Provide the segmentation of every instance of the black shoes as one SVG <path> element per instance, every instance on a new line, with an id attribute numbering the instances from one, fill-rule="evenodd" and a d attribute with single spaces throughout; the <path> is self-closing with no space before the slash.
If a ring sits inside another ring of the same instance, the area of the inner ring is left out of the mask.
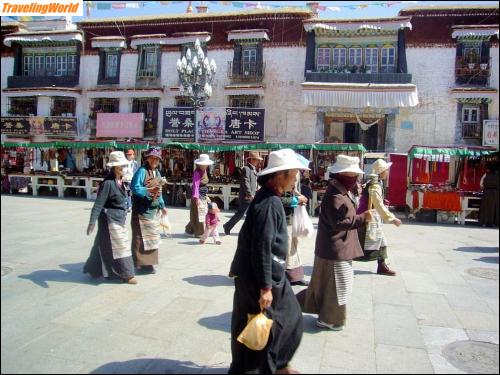
<path id="1" fill-rule="evenodd" d="M 302 280 L 298 281 L 291 282 L 289 283 L 293 286 L 308 286 L 309 284 L 310 283 L 304 280 Z"/>
<path id="2" fill-rule="evenodd" d="M 230 235 L 230 229 L 229 231 L 224 223 L 223 228 L 225 235 Z"/>
<path id="3" fill-rule="evenodd" d="M 156 271 L 152 265 L 148 265 L 150 266 L 140 266 L 138 273 L 143 274 L 155 274 L 156 272 Z"/>

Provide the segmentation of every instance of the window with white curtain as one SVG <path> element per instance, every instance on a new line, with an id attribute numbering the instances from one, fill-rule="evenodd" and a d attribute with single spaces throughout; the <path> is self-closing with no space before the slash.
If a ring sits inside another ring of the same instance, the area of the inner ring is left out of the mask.
<path id="1" fill-rule="evenodd" d="M 317 70 L 328 69 L 330 69 L 330 48 L 318 48 L 317 51 Z"/>
<path id="2" fill-rule="evenodd" d="M 341 67 L 346 65 L 346 48 L 342 47 L 335 47 L 337 48 L 333 48 L 333 66 L 336 67 Z"/>
<path id="3" fill-rule="evenodd" d="M 365 48 L 365 64 L 367 68 L 367 70 L 369 69 L 371 73 L 378 73 L 378 48 L 375 47 Z"/>
<path id="4" fill-rule="evenodd" d="M 349 48 L 349 66 L 360 66 L 363 64 L 362 61 L 362 48 L 360 47 L 353 47 Z"/>
<path id="5" fill-rule="evenodd" d="M 396 62 L 395 57 L 395 48 L 393 47 L 383 47 L 381 50 L 381 72 L 384 73 L 391 73 L 395 72 L 395 66 Z"/>

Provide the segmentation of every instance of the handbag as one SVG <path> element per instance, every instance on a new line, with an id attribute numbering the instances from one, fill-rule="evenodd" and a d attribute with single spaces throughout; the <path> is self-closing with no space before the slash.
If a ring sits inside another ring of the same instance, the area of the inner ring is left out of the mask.
<path id="1" fill-rule="evenodd" d="M 314 227 L 312 222 L 310 218 L 304 205 L 300 205 L 294 208 L 294 213 L 292 221 L 292 237 L 305 237 L 309 238 L 313 235 Z"/>
<path id="2" fill-rule="evenodd" d="M 261 310 L 260 314 L 253 315 L 248 313 L 248 321 L 246 326 L 240 334 L 236 340 L 241 343 L 251 350 L 255 351 L 259 351 L 265 348 L 268 342 L 273 320 L 266 317 Z"/>
<path id="3" fill-rule="evenodd" d="M 379 223 L 374 216 L 375 215 L 372 215 L 372 219 L 366 223 L 366 237 L 365 242 L 366 240 L 371 241 L 377 241 L 379 236 Z M 369 193 L 368 210 L 374 209 L 373 208 L 373 201 L 371 195 Z"/>

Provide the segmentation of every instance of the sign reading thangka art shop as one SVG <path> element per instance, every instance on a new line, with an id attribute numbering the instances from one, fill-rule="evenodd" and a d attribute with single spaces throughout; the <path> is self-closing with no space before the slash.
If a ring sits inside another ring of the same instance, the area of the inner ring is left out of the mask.
<path id="1" fill-rule="evenodd" d="M 77 120 L 73 117 L 57 117 L 31 116 L 27 117 L 19 116 L 13 116 L 9 117 L 1 117 L 1 130 L 2 134 L 16 136 L 40 136 L 42 135 L 60 137 L 75 137 L 77 134 Z"/>
<path id="2" fill-rule="evenodd" d="M 220 142 L 224 141 L 243 142 L 247 142 L 251 141 L 260 142 L 264 141 L 264 109 L 246 108 L 205 107 L 201 108 L 196 112 L 196 117 L 194 108 L 179 107 L 163 108 L 163 138 L 183 140 L 194 140 L 195 136 L 195 119 L 197 122 L 198 141 L 203 142 Z"/>

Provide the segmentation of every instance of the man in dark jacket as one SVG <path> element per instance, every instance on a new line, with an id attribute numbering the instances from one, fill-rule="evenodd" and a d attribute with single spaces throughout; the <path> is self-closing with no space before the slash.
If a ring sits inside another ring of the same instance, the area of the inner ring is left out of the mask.
<path id="1" fill-rule="evenodd" d="M 231 230 L 236 224 L 243 217 L 255 195 L 257 190 L 257 168 L 262 160 L 258 152 L 250 152 L 247 161 L 247 165 L 242 169 L 240 181 L 239 198 L 239 206 L 237 211 L 229 221 L 223 225 L 225 235 L 229 235 Z"/>

